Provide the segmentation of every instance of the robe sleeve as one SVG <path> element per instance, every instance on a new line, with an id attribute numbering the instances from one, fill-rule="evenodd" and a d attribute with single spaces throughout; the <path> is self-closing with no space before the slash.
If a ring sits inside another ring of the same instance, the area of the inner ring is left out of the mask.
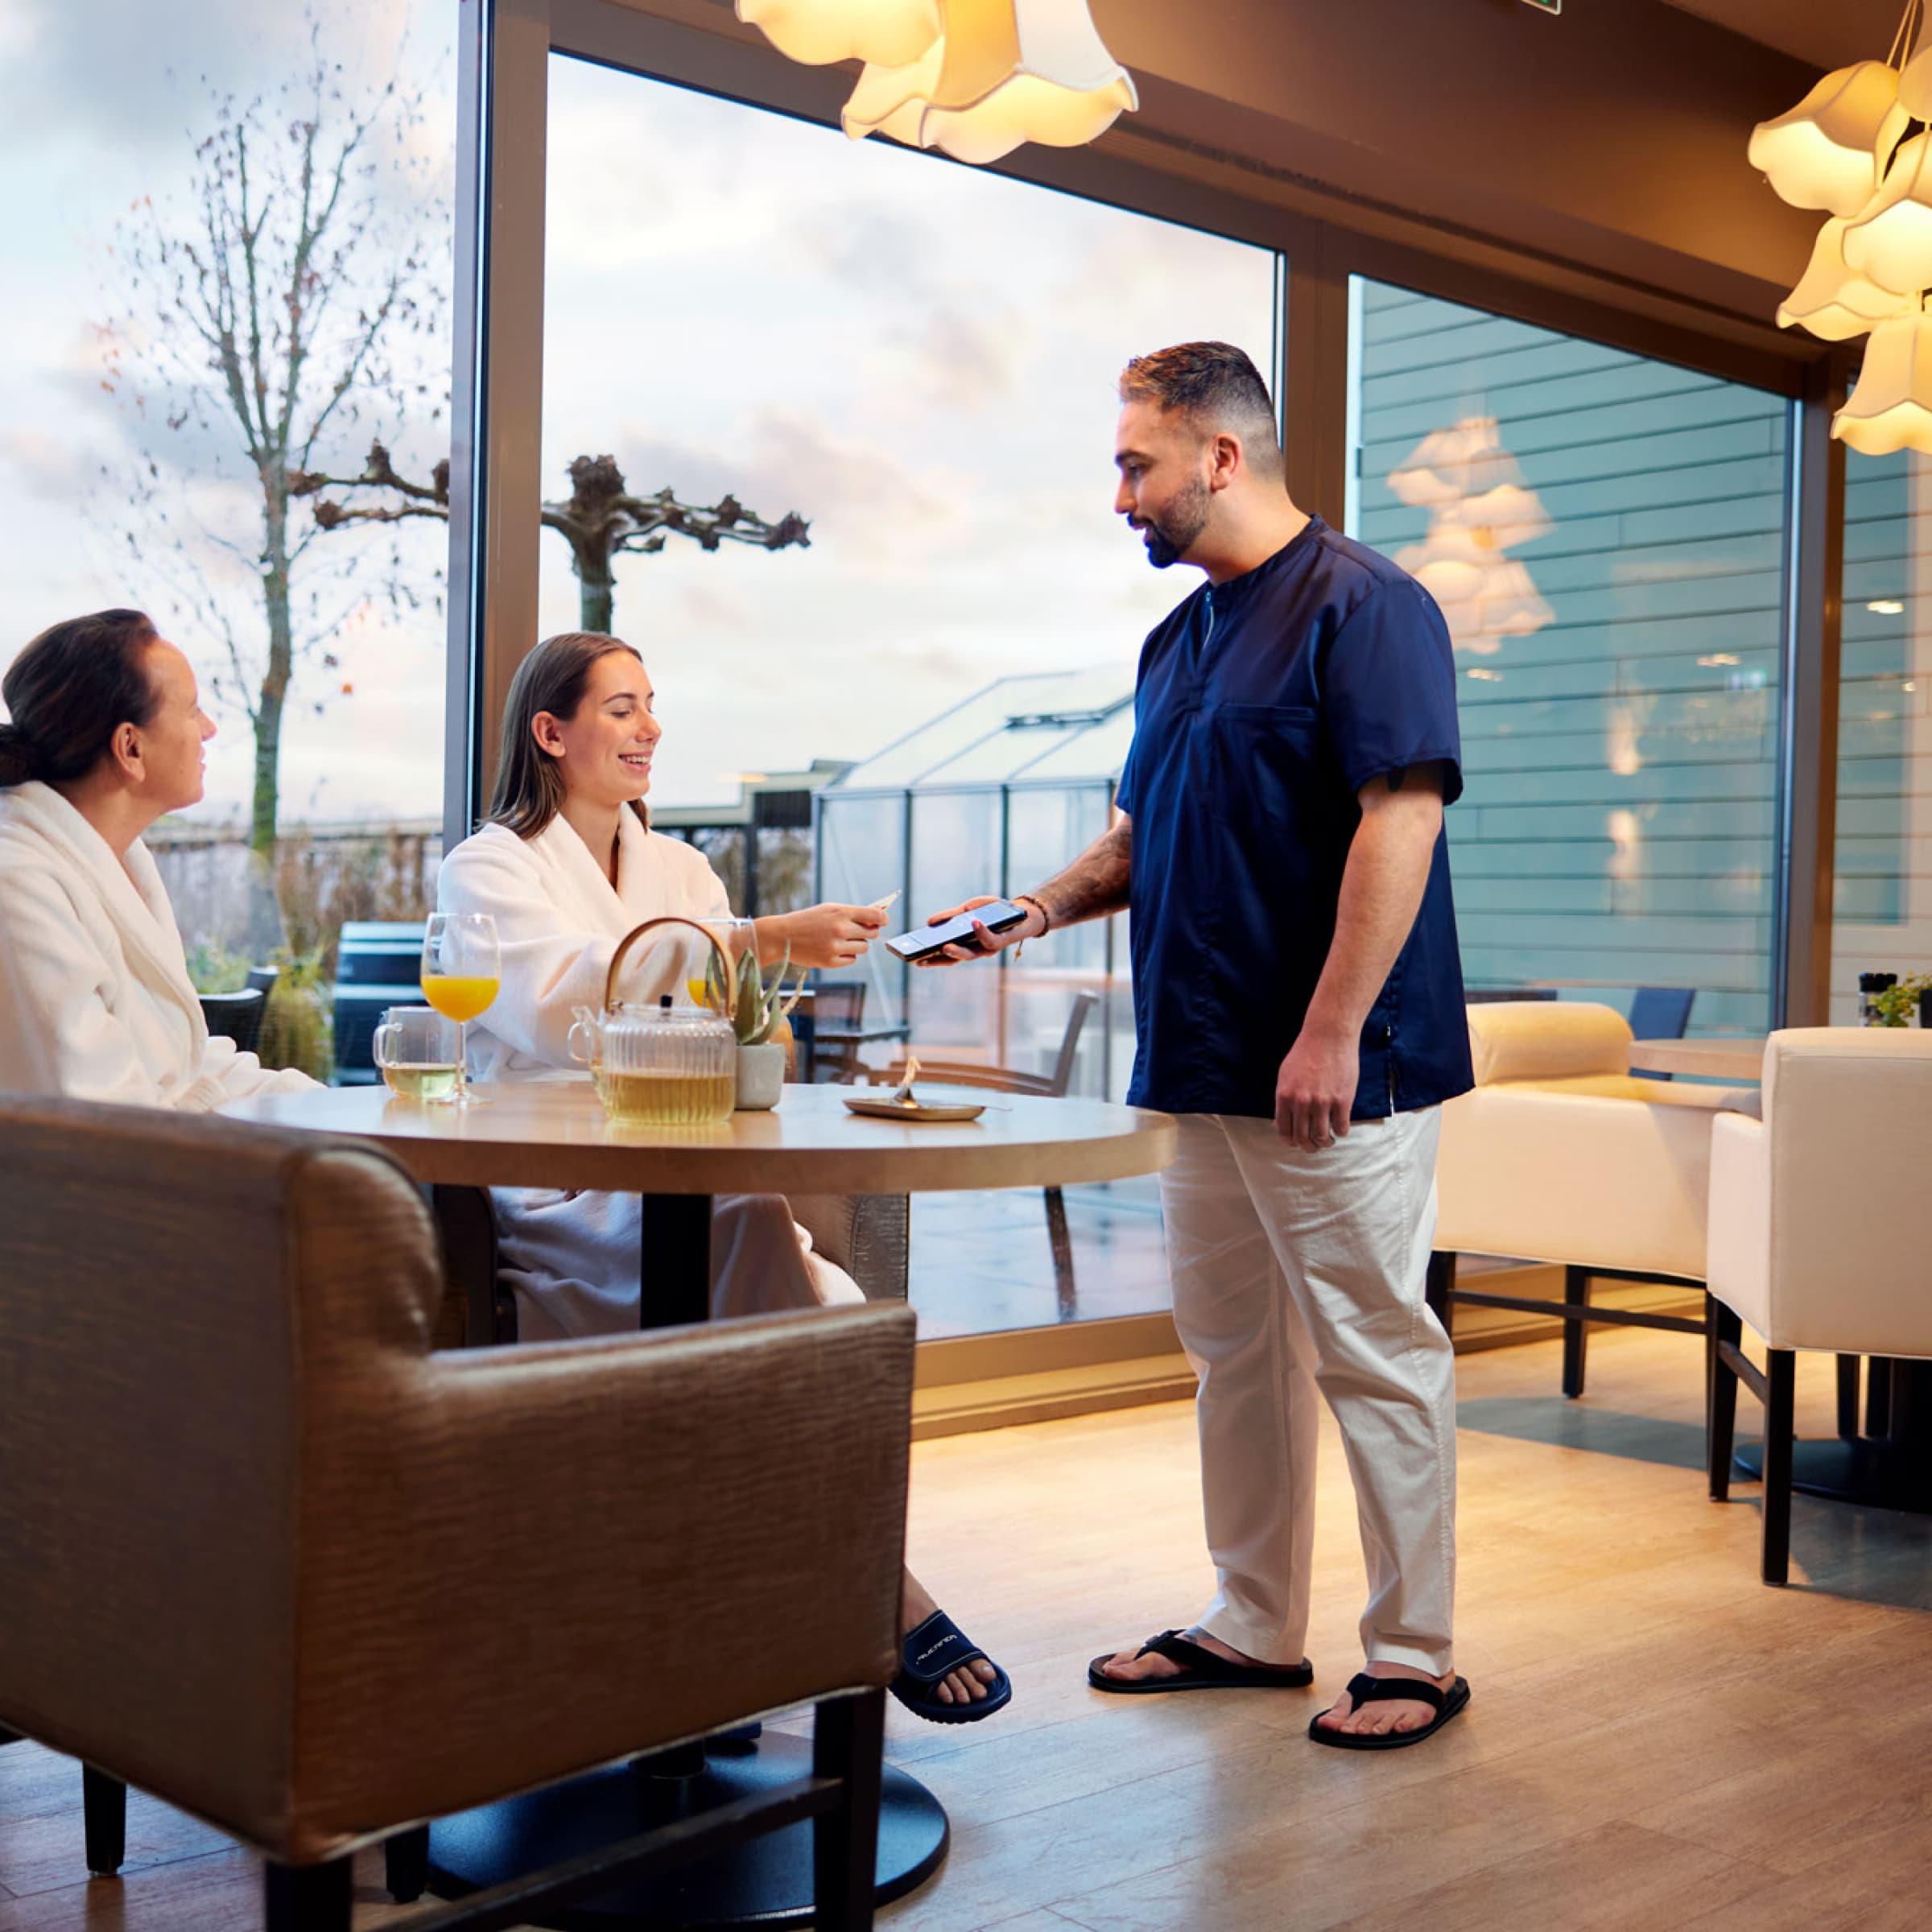
<path id="1" fill-rule="evenodd" d="M 601 1009 L 616 939 L 564 926 L 558 907 L 543 886 L 536 861 L 520 840 L 477 835 L 446 857 L 439 874 L 438 906 L 445 913 L 488 913 L 496 922 L 502 974 L 497 998 L 476 1026 L 522 1055 L 563 1069 L 574 1067 L 567 1040 L 577 1008 Z M 631 950 L 620 989 L 625 999 L 638 1001 L 681 993 L 686 979 L 702 973 L 703 942 L 672 928 L 658 943 L 648 939 Z M 724 886 L 714 875 L 702 917 L 728 917 L 729 906 Z"/>
<path id="2" fill-rule="evenodd" d="M 74 905 L 56 877 L 45 872 L 24 867 L 10 873 L 0 902 L 0 1087 L 24 1092 L 150 1107 L 171 1104 L 143 1059 L 133 1034 L 109 1005 L 113 967 L 89 944 Z"/>
<path id="3" fill-rule="evenodd" d="M 213 1111 L 228 1101 L 258 1094 L 316 1089 L 322 1084 L 298 1069 L 273 1069 L 263 1066 L 255 1054 L 241 1050 L 225 1036 L 210 1036 L 204 1044 L 199 1073 L 192 1086 L 174 1103 L 187 1111 Z"/>

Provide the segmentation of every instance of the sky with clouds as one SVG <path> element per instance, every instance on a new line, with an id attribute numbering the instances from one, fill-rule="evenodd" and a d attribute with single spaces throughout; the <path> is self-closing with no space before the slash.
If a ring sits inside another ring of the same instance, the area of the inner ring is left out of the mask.
<path id="1" fill-rule="evenodd" d="M 731 797 L 732 774 L 865 754 L 1006 673 L 1133 661 L 1144 630 L 1188 585 L 1151 572 L 1111 511 L 1113 378 L 1128 355 L 1179 338 L 1219 335 L 1269 355 L 1273 263 L 1259 250 L 645 80 L 559 59 L 551 72 L 543 455 L 547 492 L 564 495 L 572 456 L 611 453 L 635 488 L 708 502 L 728 489 L 768 518 L 795 509 L 812 522 L 811 547 L 780 553 L 680 544 L 619 564 L 616 627 L 646 653 L 667 729 L 654 795 L 667 803 Z M 0 204 L 8 209 L 0 299 L 0 661 L 47 621 L 114 601 L 144 604 L 209 672 L 219 653 L 181 588 L 184 549 L 211 578 L 245 639 L 260 629 L 235 552 L 258 543 L 247 476 L 221 431 L 156 428 L 167 410 L 102 387 L 103 322 L 134 311 L 116 229 L 147 196 L 164 225 L 190 216 L 194 149 L 221 93 L 259 91 L 300 69 L 308 33 L 299 10 L 241 0 L 0 0 Z M 362 595 L 375 559 L 340 582 L 355 538 L 320 546 L 321 608 L 349 613 L 331 646 L 340 667 L 305 675 L 284 734 L 284 818 L 434 816 L 440 807 L 440 526 L 402 526 L 402 576 L 423 601 L 413 613 Z M 428 234 L 448 258 L 441 213 L 453 176 L 453 4 L 391 0 L 327 14 L 322 44 L 354 96 L 398 76 L 425 101 L 384 180 L 382 245 Z M 442 453 L 444 429 L 419 407 L 407 419 L 344 425 L 325 467 L 353 470 L 378 428 L 412 473 Z M 226 715 L 210 762 L 210 811 L 240 811 L 250 762 L 246 721 Z M 543 628 L 575 627 L 577 589 L 559 537 L 543 543 Z M 446 328 L 402 347 L 403 374 L 440 397 L 448 384 Z"/>

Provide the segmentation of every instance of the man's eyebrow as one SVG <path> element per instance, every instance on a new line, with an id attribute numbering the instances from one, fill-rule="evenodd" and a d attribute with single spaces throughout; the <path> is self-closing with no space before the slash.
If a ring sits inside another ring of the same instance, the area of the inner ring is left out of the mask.
<path id="1" fill-rule="evenodd" d="M 1148 459 L 1145 452 L 1130 448 L 1117 451 L 1114 460 L 1117 467 L 1124 467 L 1129 461 L 1146 462 Z"/>

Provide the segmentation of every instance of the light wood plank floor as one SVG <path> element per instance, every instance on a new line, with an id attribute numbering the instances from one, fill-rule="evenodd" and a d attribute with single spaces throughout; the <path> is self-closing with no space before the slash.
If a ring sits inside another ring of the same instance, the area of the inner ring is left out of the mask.
<path id="1" fill-rule="evenodd" d="M 1563 1404 L 1553 1346 L 1497 1350 L 1462 1362 L 1460 1653 L 1475 1703 L 1441 1740 L 1387 1757 L 1321 1752 L 1302 1736 L 1309 1715 L 1353 1670 L 1362 1575 L 1346 1476 L 1332 1434 L 1325 1443 L 1311 1651 L 1316 1690 L 1119 1701 L 1085 1690 L 1083 1664 L 1099 1649 L 1191 1617 L 1205 1596 L 1191 1411 L 1179 1404 L 928 1443 L 915 1452 L 914 1561 L 939 1594 L 1013 1672 L 1017 1700 L 999 1719 L 962 1732 L 919 1724 L 894 1706 L 888 1751 L 931 1783 L 955 1821 L 951 1860 L 925 1891 L 882 1915 L 891 1932 L 1294 1932 L 1319 1927 L 1549 1928 L 1925 1928 L 1932 1912 L 1932 1521 L 1798 1500 L 1792 1589 L 1757 1584 L 1756 1487 L 1719 1509 L 1702 1494 L 1699 1348 L 1690 1339 L 1629 1331 L 1593 1336 L 1586 1400 Z M 23 1744 L 0 1752 L 0 1932 L 245 1932 L 259 1924 L 254 1868 L 216 1835 L 147 1800 L 133 1804 L 128 1874 L 119 1884 L 83 1883 L 77 1775 L 68 1763 Z M 1829 1432 L 1830 1365 L 1817 1360 L 1800 1376 L 1800 1430 Z M 390 1919 L 373 1859 L 361 1868 L 359 1927 Z"/>

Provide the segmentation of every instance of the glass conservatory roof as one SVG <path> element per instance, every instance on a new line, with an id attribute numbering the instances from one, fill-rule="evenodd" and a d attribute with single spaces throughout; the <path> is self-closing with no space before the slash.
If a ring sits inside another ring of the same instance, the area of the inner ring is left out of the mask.
<path id="1" fill-rule="evenodd" d="M 828 793 L 1049 780 L 1066 783 L 1108 781 L 1117 776 L 1133 730 L 1133 673 L 1109 665 L 1082 671 L 1023 675 L 1001 679 L 852 767 L 825 788 Z"/>

